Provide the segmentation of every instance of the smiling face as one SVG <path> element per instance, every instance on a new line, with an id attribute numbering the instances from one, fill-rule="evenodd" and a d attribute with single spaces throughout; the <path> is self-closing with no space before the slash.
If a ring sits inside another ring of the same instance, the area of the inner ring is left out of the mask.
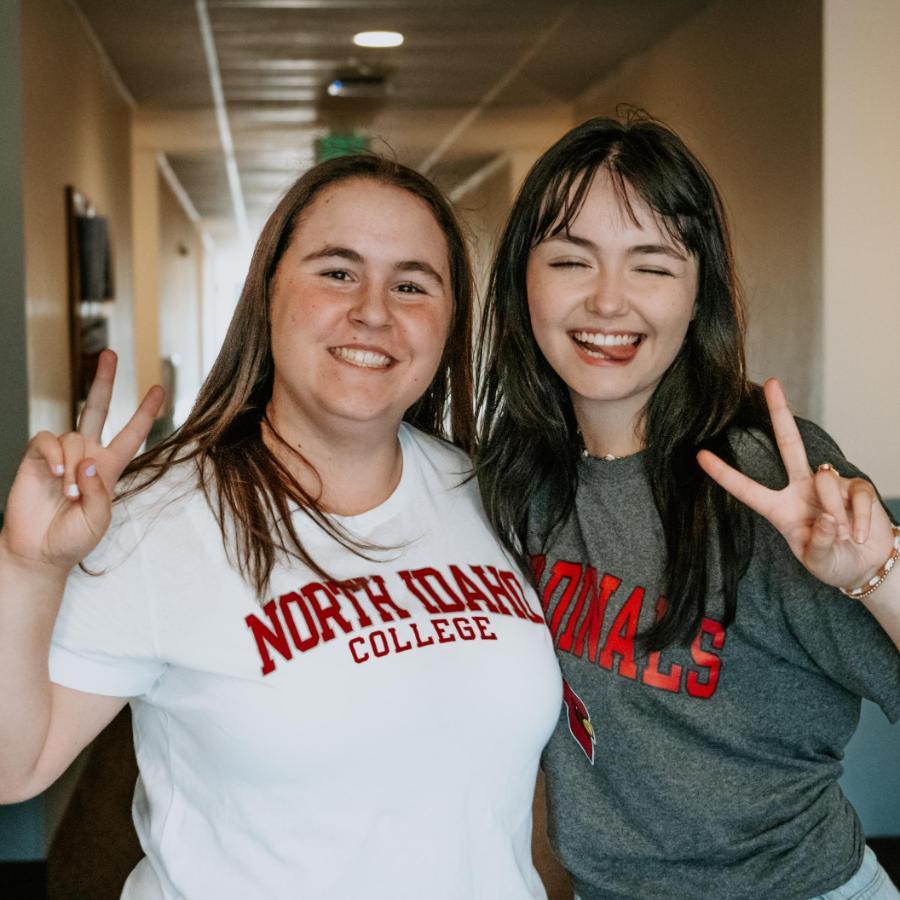
<path id="1" fill-rule="evenodd" d="M 643 411 L 660 380 L 678 354 L 694 312 L 698 275 L 697 260 L 662 229 L 651 209 L 630 190 L 631 218 L 605 167 L 596 173 L 582 206 L 567 230 L 547 238 L 532 249 L 527 266 L 528 303 L 534 337 L 549 364 L 568 386 L 576 417 L 586 436 L 606 432 L 602 444 L 623 453 L 622 436 L 610 437 L 609 429 L 626 429 L 632 441 Z M 624 453 L 639 449 L 640 442 L 628 446 Z"/>
<path id="2" fill-rule="evenodd" d="M 365 432 L 395 433 L 405 411 L 426 391 L 437 369 L 449 331 L 453 305 L 446 238 L 425 202 L 408 191 L 370 179 L 352 177 L 325 188 L 303 212 L 277 268 L 270 289 L 271 344 L 275 370 L 270 408 L 272 423 L 288 439 L 315 431 L 321 437 Z"/>

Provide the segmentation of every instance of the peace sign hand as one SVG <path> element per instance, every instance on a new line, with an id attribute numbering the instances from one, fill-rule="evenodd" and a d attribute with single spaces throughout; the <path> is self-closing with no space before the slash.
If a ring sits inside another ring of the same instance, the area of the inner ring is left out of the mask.
<path id="1" fill-rule="evenodd" d="M 844 478 L 831 466 L 823 465 L 814 473 L 810 468 L 801 436 L 780 384 L 776 379 L 769 379 L 764 390 L 776 440 L 789 481 L 787 486 L 779 491 L 768 489 L 730 466 L 710 451 L 699 451 L 697 458 L 704 471 L 729 493 L 768 520 L 783 536 L 792 552 L 808 571 L 824 583 L 837 587 L 852 588 L 862 584 L 879 571 L 892 551 L 893 537 L 890 521 L 870 483 L 860 478 Z"/>
<path id="2" fill-rule="evenodd" d="M 98 544 L 110 523 L 112 495 L 118 478 L 144 442 L 163 401 L 164 393 L 158 385 L 151 388 L 130 420 L 105 448 L 101 444 L 101 434 L 107 416 L 114 383 L 117 360 L 115 353 L 107 349 L 101 353 L 95 378 L 91 386 L 77 430 L 58 437 L 46 431 L 38 433 L 30 442 L 11 488 L 0 538 L 0 546 L 20 565 L 65 575 Z"/>

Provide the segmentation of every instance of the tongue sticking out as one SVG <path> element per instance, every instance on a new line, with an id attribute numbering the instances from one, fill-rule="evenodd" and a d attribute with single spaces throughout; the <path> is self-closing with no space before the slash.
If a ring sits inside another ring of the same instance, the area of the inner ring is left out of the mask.
<path id="1" fill-rule="evenodd" d="M 631 359 L 636 355 L 638 348 L 638 344 L 624 344 L 622 345 L 617 345 L 598 347 L 591 347 L 592 350 L 601 352 L 603 355 L 618 361 L 626 361 Z"/>
<path id="2" fill-rule="evenodd" d="M 577 345 L 587 352 L 596 357 L 625 362 L 629 361 L 636 355 L 640 342 L 624 344 L 608 345 L 599 346 L 585 341 L 581 341 L 576 338 L 575 341 Z"/>

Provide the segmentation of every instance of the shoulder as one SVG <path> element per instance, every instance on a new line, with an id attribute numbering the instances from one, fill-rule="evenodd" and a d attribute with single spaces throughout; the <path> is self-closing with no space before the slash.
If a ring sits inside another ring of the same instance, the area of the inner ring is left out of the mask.
<path id="1" fill-rule="evenodd" d="M 182 541 L 187 530 L 194 530 L 190 523 L 198 515 L 209 515 L 207 502 L 201 488 L 196 463 L 190 461 L 175 464 L 158 479 L 149 482 L 145 473 L 138 473 L 120 481 L 117 487 L 117 498 L 113 505 L 110 526 L 100 543 L 85 562 L 91 567 L 115 565 L 123 563 L 144 549 L 148 539 L 154 547 L 160 540 L 165 544 Z"/>
<path id="2" fill-rule="evenodd" d="M 729 443 L 735 455 L 738 468 L 748 476 L 770 487 L 783 487 L 787 479 L 778 449 L 771 437 L 760 428 L 735 428 L 729 434 Z M 846 459 L 837 443 L 826 431 L 816 424 L 803 418 L 795 418 L 811 468 L 815 468 L 823 462 L 830 462 L 844 475 L 860 475 L 859 470 Z"/>
<path id="3" fill-rule="evenodd" d="M 139 472 L 120 482 L 117 488 L 117 499 L 114 504 L 114 512 L 136 521 L 149 517 L 155 518 L 162 515 L 168 517 L 179 515 L 199 497 L 203 497 L 199 472 L 195 460 L 174 463 L 161 477 L 153 479 L 152 472 Z"/>
<path id="4" fill-rule="evenodd" d="M 470 482 L 474 484 L 472 477 L 473 467 L 471 459 L 465 452 L 444 440 L 425 433 L 407 423 L 402 423 L 399 435 L 405 458 L 412 457 L 428 479 L 437 479 L 446 488 L 457 487 Z"/>

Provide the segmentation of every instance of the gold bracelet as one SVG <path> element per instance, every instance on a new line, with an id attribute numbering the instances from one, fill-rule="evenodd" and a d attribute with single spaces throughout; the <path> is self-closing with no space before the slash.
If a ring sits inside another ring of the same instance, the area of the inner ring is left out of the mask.
<path id="1" fill-rule="evenodd" d="M 851 589 L 840 588 L 843 594 L 855 600 L 861 600 L 869 596 L 882 585 L 891 572 L 900 556 L 900 526 L 892 526 L 892 531 L 894 536 L 893 549 L 887 560 L 878 572 L 864 584 L 858 587 Z"/>

